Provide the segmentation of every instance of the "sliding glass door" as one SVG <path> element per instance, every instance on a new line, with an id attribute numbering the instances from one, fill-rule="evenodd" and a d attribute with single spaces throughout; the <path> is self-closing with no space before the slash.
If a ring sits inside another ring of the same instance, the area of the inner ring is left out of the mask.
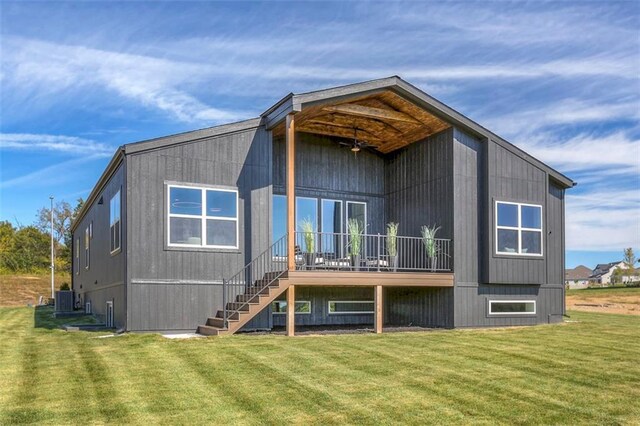
<path id="1" fill-rule="evenodd" d="M 340 243 L 343 239 L 341 235 L 330 235 L 333 234 L 339 234 L 343 233 L 342 219 L 343 215 L 342 202 L 338 200 L 322 199 L 321 206 L 321 229 L 322 233 L 321 244 L 321 252 L 331 254 L 338 258 L 343 257 L 342 252 L 343 252 L 342 248 L 343 244 Z"/>

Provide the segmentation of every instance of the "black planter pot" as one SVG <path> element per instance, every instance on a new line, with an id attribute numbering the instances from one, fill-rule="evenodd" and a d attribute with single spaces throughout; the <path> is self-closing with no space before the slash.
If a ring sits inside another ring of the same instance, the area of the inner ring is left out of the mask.
<path id="1" fill-rule="evenodd" d="M 352 269 L 359 272 L 360 268 L 361 256 L 359 255 L 351 255 L 351 261 Z"/>
<path id="2" fill-rule="evenodd" d="M 306 252 L 308 253 L 304 253 L 306 268 L 309 269 L 313 268 L 315 267 L 316 253 L 310 253 Z"/>

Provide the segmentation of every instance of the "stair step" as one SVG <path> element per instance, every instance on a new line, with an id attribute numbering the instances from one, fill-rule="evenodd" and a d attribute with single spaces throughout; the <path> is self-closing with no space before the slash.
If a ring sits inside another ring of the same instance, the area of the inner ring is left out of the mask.
<path id="1" fill-rule="evenodd" d="M 261 298 L 268 297 L 268 294 L 258 294 L 257 296 L 253 294 L 241 294 L 236 297 L 236 302 L 248 302 L 250 299 L 252 304 L 259 303 L 260 303 Z"/>
<path id="2" fill-rule="evenodd" d="M 264 286 L 262 287 L 249 287 L 245 292 L 245 294 L 251 294 L 249 295 L 260 294 L 268 294 L 270 290 L 273 287 L 268 286 Z"/>
<path id="3" fill-rule="evenodd" d="M 212 326 L 204 325 L 200 325 L 197 329 L 197 333 L 200 334 L 210 336 L 215 336 L 221 334 L 221 332 L 225 331 L 225 329 L 220 328 Z"/>
<path id="4" fill-rule="evenodd" d="M 250 305 L 257 304 L 259 300 L 254 301 L 250 303 L 242 302 L 228 302 L 227 305 L 227 309 L 230 311 L 247 311 L 250 309 Z"/>
<path id="5" fill-rule="evenodd" d="M 206 325 L 209 326 L 216 327 L 221 329 L 225 328 L 224 326 L 224 322 L 222 318 L 218 318 L 210 317 L 207 320 Z M 228 321 L 229 323 L 237 321 L 238 320 L 233 320 L 229 319 Z"/>
<path id="6" fill-rule="evenodd" d="M 228 318 L 232 320 L 238 320 L 240 317 L 240 313 L 238 312 L 228 312 L 229 317 Z M 223 310 L 218 310 L 216 314 L 216 318 L 223 318 L 224 312 Z"/>

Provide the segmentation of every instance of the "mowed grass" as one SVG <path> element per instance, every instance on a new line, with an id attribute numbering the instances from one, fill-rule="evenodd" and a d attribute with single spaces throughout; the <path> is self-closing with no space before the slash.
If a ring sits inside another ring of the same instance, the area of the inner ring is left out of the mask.
<path id="1" fill-rule="evenodd" d="M 427 332 L 290 337 L 267 335 L 249 335 L 177 341 L 150 334 L 131 334 L 97 339 L 105 333 L 65 332 L 54 328 L 58 323 L 51 318 L 51 309 L 0 308 L 0 424 L 36 422 L 41 423 L 261 424 L 265 423 L 328 424 L 451 423 L 510 424 L 636 424 L 640 423 L 640 317 L 571 312 L 571 323 L 531 327 L 476 330 L 447 330 Z"/>
<path id="2" fill-rule="evenodd" d="M 36 274 L 0 274 L 0 306 L 25 306 L 29 304 L 33 305 L 37 303 L 39 296 L 43 296 L 47 298 L 51 297 L 51 283 L 49 274 L 38 273 Z M 61 273 L 56 273 L 54 280 L 55 289 L 59 290 L 60 286 L 65 282 L 70 285 L 71 281 L 71 277 L 67 274 Z"/>

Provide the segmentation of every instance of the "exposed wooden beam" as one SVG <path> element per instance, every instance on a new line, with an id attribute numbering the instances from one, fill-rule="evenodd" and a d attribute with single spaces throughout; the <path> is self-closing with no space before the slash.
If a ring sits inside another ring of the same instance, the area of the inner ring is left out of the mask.
<path id="1" fill-rule="evenodd" d="M 353 139 L 354 135 L 353 130 L 345 128 L 318 124 L 307 122 L 297 128 L 297 131 L 331 136 L 336 136 L 351 139 Z M 363 135 L 359 133 L 359 138 L 366 142 L 376 145 L 383 143 L 383 140 L 371 135 Z"/>
<path id="2" fill-rule="evenodd" d="M 383 330 L 383 286 L 379 285 L 374 286 L 375 316 L 375 333 L 380 334 Z"/>
<path id="3" fill-rule="evenodd" d="M 343 105 L 327 106 L 322 109 L 329 112 L 335 112 L 345 114 L 361 116 L 372 118 L 393 120 L 417 124 L 422 124 L 420 121 L 409 115 L 399 111 L 390 110 L 379 108 L 369 107 L 356 104 L 341 104 Z"/>
<path id="4" fill-rule="evenodd" d="M 287 336 L 295 336 L 295 286 L 291 284 L 287 290 L 286 299 L 287 304 L 286 309 L 286 332 Z"/>
<path id="5" fill-rule="evenodd" d="M 286 125 L 285 140 L 286 148 L 286 188 L 287 210 L 287 248 L 288 270 L 295 270 L 295 131 L 296 133 L 294 113 L 286 116 Z"/>

